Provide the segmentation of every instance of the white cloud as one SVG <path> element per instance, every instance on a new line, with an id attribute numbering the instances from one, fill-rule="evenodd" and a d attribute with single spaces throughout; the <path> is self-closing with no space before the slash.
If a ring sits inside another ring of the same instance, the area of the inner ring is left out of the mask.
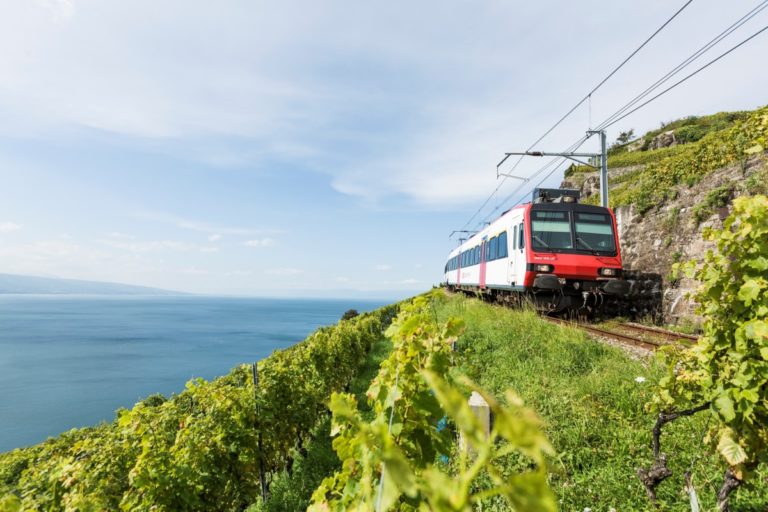
<path id="1" fill-rule="evenodd" d="M 302 269 L 287 267 L 281 267 L 279 268 L 268 269 L 266 272 L 267 274 L 275 276 L 294 276 L 299 275 L 304 273 L 304 270 Z"/>
<path id="2" fill-rule="evenodd" d="M 283 232 L 281 230 L 269 228 L 263 229 L 238 226 L 229 226 L 223 225 L 181 217 L 176 215 L 159 212 L 141 212 L 132 214 L 134 218 L 147 221 L 160 222 L 160 223 L 173 225 L 181 229 L 211 234 L 211 236 L 234 235 L 242 235 L 240 236 L 255 235 L 275 234 Z"/>
<path id="3" fill-rule="evenodd" d="M 253 275 L 255 273 L 251 270 L 233 270 L 224 272 L 225 277 L 226 276 L 231 276 L 240 277 Z"/>
<path id="4" fill-rule="evenodd" d="M 54 20 L 60 22 L 65 21 L 72 17 L 75 11 L 75 6 L 73 0 L 37 0 L 37 3 L 46 9 L 52 16 Z"/>
<path id="5" fill-rule="evenodd" d="M 147 253 L 163 251 L 195 252 L 208 253 L 212 253 L 220 251 L 217 247 L 207 246 L 202 246 L 174 240 L 142 241 L 135 241 L 116 239 L 107 239 L 100 242 L 109 247 L 134 253 Z"/>
<path id="6" fill-rule="evenodd" d="M 379 264 L 374 267 L 376 271 L 390 271 L 392 268 L 392 266 L 388 264 Z"/>
<path id="7" fill-rule="evenodd" d="M 0 22 L 0 111 L 15 134 L 54 133 L 86 127 L 118 136 L 152 151 L 169 152 L 206 163 L 257 170 L 276 159 L 301 169 L 324 173 L 338 192 L 375 201 L 396 196 L 435 210 L 484 199 L 497 184 L 494 167 L 504 151 L 522 150 L 563 114 L 590 86 L 671 13 L 667 2 L 628 5 L 593 1 L 560 4 L 556 14 L 546 2 L 512 2 L 458 3 L 446 10 L 436 1 L 366 4 L 350 10 L 345 1 L 304 2 L 298 16 L 293 3 L 232 1 L 224 9 L 205 2 L 163 1 L 101 2 L 90 0 L 18 0 L 5 7 Z M 541 150 L 559 150 L 584 132 L 591 116 L 597 122 L 694 50 L 706 35 L 721 30 L 733 13 L 751 8 L 746 0 L 694 4 L 593 96 L 591 113 L 581 108 L 542 144 Z M 763 58 L 764 40 L 746 45 L 655 105 L 626 120 L 635 128 L 655 126 L 659 119 L 701 112 L 754 107 L 765 101 L 762 85 L 768 80 L 768 67 L 749 65 Z M 265 236 L 264 230 L 222 226 L 174 218 L 177 227 L 214 234 Z M 541 163 L 526 160 L 517 173 L 528 177 Z M 499 198 L 514 192 L 516 181 L 507 181 Z M 748 68 L 750 80 L 731 80 Z M 547 17 L 545 29 L 533 22 Z"/>
<path id="8" fill-rule="evenodd" d="M 193 266 L 187 266 L 189 267 L 184 267 L 179 270 L 179 273 L 191 275 L 205 275 L 210 274 L 208 270 Z"/>
<path id="9" fill-rule="evenodd" d="M 15 223 L 7 221 L 2 221 L 4 222 L 0 222 L 0 233 L 7 233 L 20 230 L 21 226 Z"/>
<path id="10" fill-rule="evenodd" d="M 208 241 L 210 242 L 214 242 L 219 241 L 222 237 L 222 235 L 218 233 L 215 233 L 208 236 Z"/>
<path id="11" fill-rule="evenodd" d="M 244 246 L 251 247 L 270 247 L 275 244 L 275 240 L 267 237 L 268 238 L 254 239 L 244 242 Z"/>
<path id="12" fill-rule="evenodd" d="M 119 232 L 110 232 L 107 236 L 111 238 L 123 240 L 132 240 L 136 239 L 136 236 Z"/>

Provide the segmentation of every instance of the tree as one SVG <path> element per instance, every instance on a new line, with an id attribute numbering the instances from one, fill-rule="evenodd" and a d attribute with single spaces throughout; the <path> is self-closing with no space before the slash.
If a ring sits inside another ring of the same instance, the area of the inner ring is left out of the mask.
<path id="1" fill-rule="evenodd" d="M 705 442 L 719 453 L 726 465 L 723 481 L 717 495 L 718 506 L 721 511 L 728 511 L 730 494 L 746 481 L 758 464 L 768 462 L 768 196 L 738 197 L 733 204 L 733 213 L 725 221 L 722 230 L 707 229 L 704 234 L 706 240 L 716 241 L 718 252 L 709 251 L 701 266 L 689 261 L 680 268 L 703 284 L 695 295 L 698 305 L 697 312 L 704 317 L 704 332 L 697 344 L 687 350 L 676 350 L 667 354 L 668 373 L 660 382 L 650 406 L 658 415 L 653 431 L 654 466 L 637 471 L 650 498 L 655 501 L 655 488 L 673 473 L 667 467 L 665 454 L 661 452 L 660 437 L 665 425 L 682 417 L 705 412 L 711 414 L 711 426 L 705 437 Z"/>
<path id="2" fill-rule="evenodd" d="M 633 139 L 634 137 L 634 129 L 630 129 L 630 130 L 624 132 L 620 132 L 616 140 L 616 143 L 622 145 L 627 143 Z"/>
<path id="3" fill-rule="evenodd" d="M 348 320 L 353 318 L 359 315 L 359 312 L 355 309 L 349 309 L 342 315 L 341 320 Z"/>

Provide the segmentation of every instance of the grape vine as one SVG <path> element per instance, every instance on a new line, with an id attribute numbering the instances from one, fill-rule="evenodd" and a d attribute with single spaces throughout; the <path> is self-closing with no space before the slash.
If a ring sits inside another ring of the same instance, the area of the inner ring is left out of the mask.
<path id="1" fill-rule="evenodd" d="M 553 452 L 541 430 L 539 419 L 512 393 L 508 391 L 504 406 L 466 379 L 450 376 L 453 359 L 452 344 L 462 329 L 462 322 L 452 319 L 439 325 L 433 317 L 428 298 L 420 297 L 404 308 L 386 333 L 394 340 L 394 348 L 366 393 L 376 416 L 370 421 L 363 420 L 352 395 L 334 392 L 331 399 L 333 446 L 343 463 L 341 471 L 325 479 L 313 495 L 309 511 L 400 510 L 464 511 L 485 499 L 500 495 L 517 510 L 555 511 L 556 501 L 547 486 L 547 456 Z M 493 428 L 488 436 L 468 404 L 464 389 L 471 389 L 484 396 L 494 416 Z M 493 462 L 512 453 L 519 453 L 533 469 L 516 475 L 504 475 Z M 456 449 L 454 429 L 462 435 L 471 449 Z M 450 418 L 451 426 L 445 427 L 445 417 Z"/>
<path id="2" fill-rule="evenodd" d="M 654 433 L 654 466 L 638 471 L 650 498 L 655 500 L 655 488 L 671 474 L 660 448 L 660 438 L 663 426 L 682 417 L 709 410 L 714 421 L 704 440 L 720 454 L 726 465 L 722 484 L 718 493 L 718 505 L 721 511 L 728 510 L 729 494 L 748 480 L 758 464 L 768 462 L 768 196 L 738 197 L 733 204 L 733 211 L 720 230 L 706 229 L 705 239 L 717 242 L 717 252 L 709 251 L 701 266 L 689 261 L 680 269 L 703 284 L 695 296 L 698 303 L 698 313 L 704 317 L 704 332 L 696 345 L 686 350 L 677 350 L 667 354 L 668 373 L 660 382 L 651 407 L 658 415 Z"/>

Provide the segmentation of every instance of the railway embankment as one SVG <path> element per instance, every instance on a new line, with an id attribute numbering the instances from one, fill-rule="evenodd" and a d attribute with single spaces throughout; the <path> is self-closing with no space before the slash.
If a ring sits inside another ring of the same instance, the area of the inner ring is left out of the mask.
<path id="1" fill-rule="evenodd" d="M 694 312 L 695 304 L 687 296 L 699 286 L 694 280 L 672 273 L 673 264 L 692 259 L 700 262 L 707 252 L 715 248 L 713 243 L 704 241 L 703 234 L 707 228 L 719 228 L 730 212 L 734 198 L 768 193 L 768 106 L 751 112 L 720 113 L 711 116 L 687 118 L 668 123 L 632 142 L 615 146 L 609 153 L 609 180 L 610 202 L 616 213 L 626 277 L 632 284 L 628 309 L 635 317 L 644 317 L 675 324 L 691 324 L 699 321 Z M 561 187 L 580 189 L 585 202 L 596 202 L 599 196 L 597 174 L 588 167 L 571 167 Z"/>
<path id="2" fill-rule="evenodd" d="M 461 370 L 491 392 L 498 394 L 508 387 L 513 388 L 527 404 L 541 415 L 546 425 L 545 430 L 557 453 L 555 467 L 549 481 L 563 511 L 600 510 L 638 511 L 652 508 L 636 475 L 637 468 L 647 466 L 652 459 L 650 447 L 655 416 L 645 409 L 653 394 L 655 385 L 668 370 L 650 351 L 643 355 L 594 340 L 581 330 L 553 325 L 532 312 L 513 310 L 457 295 L 437 309 L 438 317 L 459 316 L 466 322 L 466 329 L 457 346 L 461 359 Z M 723 465 L 716 453 L 702 453 L 701 446 L 707 420 L 704 416 L 689 418 L 664 434 L 664 445 L 670 448 L 670 465 L 673 475 L 660 490 L 659 498 L 670 511 L 690 511 L 690 503 L 683 493 L 685 472 L 690 470 L 700 490 L 702 510 L 715 509 L 714 497 L 707 486 L 718 487 L 722 478 Z M 757 479 L 757 487 L 740 490 L 731 510 L 761 510 L 768 505 L 768 485 L 765 481 L 766 468 L 762 468 L 763 480 Z M 508 471 L 521 462 L 510 460 Z"/>

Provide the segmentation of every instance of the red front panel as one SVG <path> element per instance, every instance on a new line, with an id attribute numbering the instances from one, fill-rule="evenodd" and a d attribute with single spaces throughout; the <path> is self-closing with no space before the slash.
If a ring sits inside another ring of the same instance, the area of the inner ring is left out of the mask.
<path id="1" fill-rule="evenodd" d="M 605 267 L 616 268 L 622 268 L 621 254 L 619 245 L 618 232 L 615 217 L 612 211 L 608 210 L 613 222 L 617 255 L 613 257 L 609 256 L 596 256 L 587 254 L 534 252 L 532 248 L 530 229 L 530 205 L 525 214 L 526 262 L 533 264 L 548 264 L 554 266 L 554 274 L 561 278 L 583 280 L 598 280 L 598 269 Z M 531 287 L 537 273 L 526 269 L 524 282 L 524 286 Z"/>

